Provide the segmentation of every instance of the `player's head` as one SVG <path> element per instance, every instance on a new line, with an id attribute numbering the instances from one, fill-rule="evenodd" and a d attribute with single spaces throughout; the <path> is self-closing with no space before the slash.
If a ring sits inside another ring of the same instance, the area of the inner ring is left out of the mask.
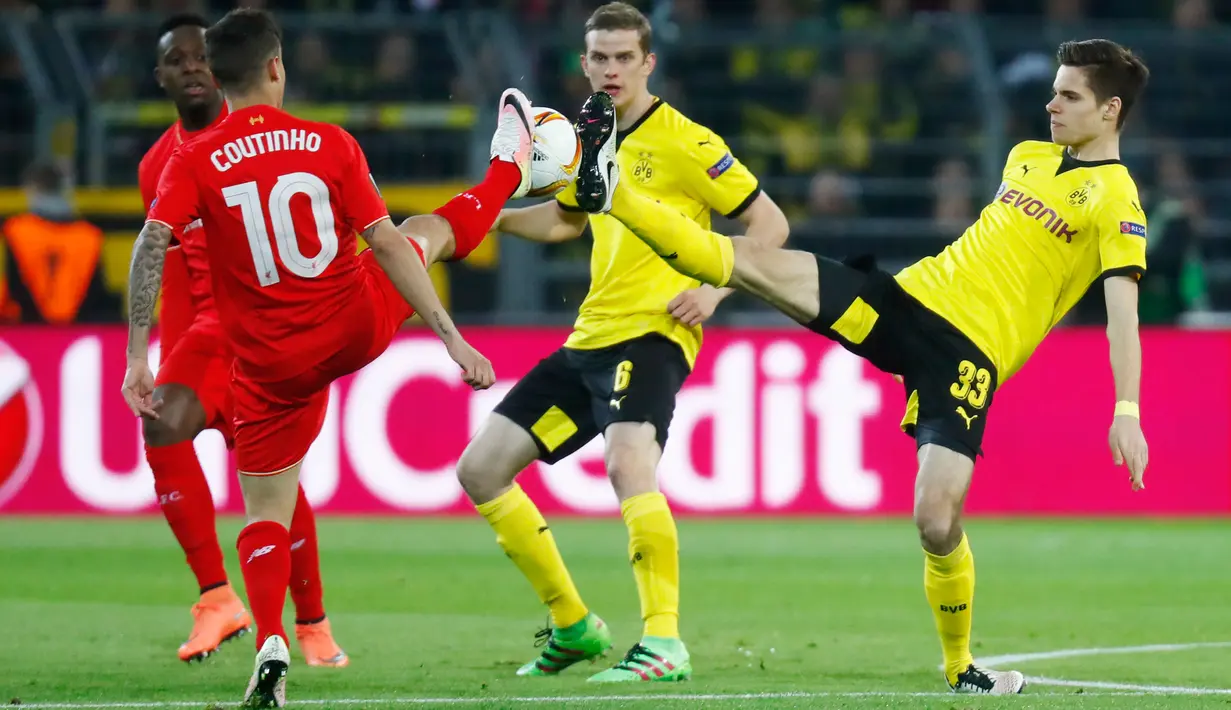
<path id="1" fill-rule="evenodd" d="M 211 77 L 205 54 L 205 32 L 209 24 L 202 16 L 194 14 L 178 14 L 167 19 L 159 26 L 155 75 L 158 83 L 181 112 L 215 106 L 219 100 L 218 91 Z"/>
<path id="2" fill-rule="evenodd" d="M 213 76 L 228 96 L 262 96 L 280 107 L 284 96 L 286 75 L 282 62 L 282 33 L 272 15 L 262 10 L 243 8 L 231 11 L 205 33 L 206 53 Z"/>
<path id="3" fill-rule="evenodd" d="M 593 91 L 606 91 L 612 95 L 618 112 L 648 93 L 648 80 L 657 60 L 651 50 L 652 29 L 648 19 L 636 8 L 624 2 L 612 2 L 599 7 L 588 19 L 585 26 L 585 40 L 586 50 L 581 59 L 581 65 L 589 80 Z"/>
<path id="4" fill-rule="evenodd" d="M 1047 105 L 1051 118 L 1052 141 L 1062 145 L 1081 145 L 1097 138 L 1119 132 L 1148 81 L 1149 72 L 1144 63 L 1129 50 L 1109 40 L 1092 39 L 1062 43 L 1057 53 L 1059 65 L 1053 88 L 1055 95 Z"/>

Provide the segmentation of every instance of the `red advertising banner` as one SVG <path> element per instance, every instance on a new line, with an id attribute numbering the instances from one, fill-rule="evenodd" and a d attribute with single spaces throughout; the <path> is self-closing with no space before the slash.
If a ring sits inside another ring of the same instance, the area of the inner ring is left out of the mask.
<path id="1" fill-rule="evenodd" d="M 915 459 L 913 442 L 897 429 L 904 401 L 901 385 L 836 346 L 803 330 L 745 331 L 709 330 L 700 360 L 681 394 L 660 471 L 662 489 L 680 515 L 902 515 L 911 511 Z M 1102 330 L 1071 329 L 1054 332 L 1033 360 L 997 394 L 967 510 L 975 514 L 1101 515 L 1108 514 L 1194 515 L 1231 513 L 1231 333 L 1158 330 L 1143 332 L 1145 372 L 1141 404 L 1151 459 L 1146 491 L 1131 493 L 1125 469 L 1113 467 L 1106 440 L 1115 398 Z M 517 378 L 562 343 L 568 333 L 559 329 L 468 329 L 468 338 L 495 363 L 499 382 L 491 391 L 475 393 L 460 383 L 455 366 L 430 334 L 407 333 L 368 368 L 335 384 L 325 427 L 304 465 L 304 486 L 320 512 L 345 514 L 472 514 L 452 468 L 472 433 Z M 121 328 L 0 328 L 0 514 L 137 513 L 156 509 L 152 478 L 142 453 L 139 422 L 128 413 L 118 392 L 124 369 L 125 334 Z M 533 465 L 519 480 L 547 514 L 618 515 L 618 505 L 603 472 L 601 438 L 557 466 Z M 239 512 L 243 508 L 230 456 L 216 432 L 206 432 L 195 442 L 220 511 Z"/>

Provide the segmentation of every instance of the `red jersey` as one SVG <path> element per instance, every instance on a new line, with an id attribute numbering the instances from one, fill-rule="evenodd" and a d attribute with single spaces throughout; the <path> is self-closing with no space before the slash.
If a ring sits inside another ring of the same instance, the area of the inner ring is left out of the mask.
<path id="1" fill-rule="evenodd" d="M 221 322 L 241 367 L 249 376 L 267 380 L 293 377 L 343 346 L 356 326 L 352 321 L 356 300 L 363 300 L 368 276 L 357 254 L 357 235 L 389 215 L 370 175 L 366 158 L 354 138 L 338 126 L 299 119 L 271 106 L 254 106 L 232 113 L 216 129 L 177 149 L 164 171 L 148 219 L 165 224 L 177 233 L 200 218 L 206 237 L 210 271 Z"/>
<path id="2" fill-rule="evenodd" d="M 175 231 L 172 244 L 181 249 L 187 275 L 175 268 L 164 269 L 163 283 L 161 326 L 164 332 L 176 338 L 192 324 L 217 326 L 218 317 L 211 289 L 204 240 L 189 229 Z M 219 115 L 211 125 L 199 131 L 185 131 L 180 120 L 172 125 L 146 153 L 138 167 L 139 186 L 147 215 L 156 196 L 160 177 L 173 152 L 183 143 L 196 139 L 222 122 L 230 111 L 224 101 Z"/>

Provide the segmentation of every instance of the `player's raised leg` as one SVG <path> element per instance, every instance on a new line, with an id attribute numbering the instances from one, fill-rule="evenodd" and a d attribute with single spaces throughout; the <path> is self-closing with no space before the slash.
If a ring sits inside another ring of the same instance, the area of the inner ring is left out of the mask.
<path id="1" fill-rule="evenodd" d="M 687 680 L 692 672 L 689 654 L 679 635 L 679 541 L 677 529 L 665 496 L 658 490 L 656 472 L 661 453 L 655 424 L 647 422 L 621 421 L 610 424 L 605 431 L 607 472 L 621 504 L 621 512 L 629 533 L 629 558 L 639 595 L 644 626 L 642 637 L 616 665 L 591 677 L 589 682 L 662 681 Z"/>
<path id="2" fill-rule="evenodd" d="M 610 98 L 604 91 L 587 98 L 578 118 L 578 130 L 582 140 L 582 154 L 577 177 L 577 201 L 581 208 L 592 213 L 606 212 L 620 221 L 658 254 L 676 271 L 717 287 L 727 286 L 756 296 L 802 324 L 809 324 L 819 314 L 819 294 L 817 257 L 809 252 L 771 248 L 749 239 L 728 237 L 705 229 L 674 209 L 640 195 L 634 190 L 620 189 L 616 156 L 615 117 Z"/>
<path id="3" fill-rule="evenodd" d="M 918 451 L 919 469 L 916 481 L 914 516 L 925 555 L 925 593 L 935 619 L 942 646 L 946 681 L 955 692 L 1003 695 L 1020 693 L 1026 684 L 1021 672 L 989 670 L 975 664 L 970 648 L 975 581 L 974 558 L 960 521 L 963 503 L 972 477 L 974 462 L 970 457 L 936 444 L 924 443 Z"/>
<path id="4" fill-rule="evenodd" d="M 307 666 L 346 667 L 350 659 L 334 639 L 323 601 L 323 585 L 320 566 L 316 524 L 314 512 L 301 484 L 289 531 L 291 542 L 291 573 L 290 594 L 295 610 L 295 635 Z"/>
<path id="5" fill-rule="evenodd" d="M 452 199 L 432 213 L 447 222 L 451 230 L 454 244 L 448 259 L 460 260 L 473 251 L 486 236 L 508 200 L 523 197 L 529 189 L 532 148 L 533 148 L 531 105 L 523 93 L 515 89 L 507 89 L 501 97 L 498 110 L 498 124 L 491 143 L 491 159 L 488 170 L 482 182 Z"/>
<path id="6" fill-rule="evenodd" d="M 201 661 L 217 651 L 220 645 L 247 632 L 251 621 L 243 603 L 228 582 L 215 525 L 215 509 L 209 486 L 193 446 L 193 439 L 206 425 L 206 411 L 191 387 L 177 383 L 162 383 L 154 392 L 154 401 L 159 402 L 159 419 L 142 418 L 146 457 L 152 471 L 160 508 L 182 549 L 199 586 L 200 600 L 192 606 L 193 626 L 188 638 L 177 650 L 181 661 Z M 162 372 L 174 371 L 174 364 Z"/>
<path id="7" fill-rule="evenodd" d="M 459 481 L 478 511 L 495 531 L 498 544 L 531 584 L 539 598 L 550 610 L 551 626 L 538 636 L 543 648 L 539 657 L 521 667 L 516 674 L 534 676 L 554 675 L 579 662 L 594 659 L 612 646 L 610 631 L 603 621 L 586 607 L 565 565 L 549 527 L 535 504 L 515 482 L 516 476 L 540 456 L 536 443 L 525 429 L 499 413 L 492 413 L 463 452 L 456 469 Z"/>

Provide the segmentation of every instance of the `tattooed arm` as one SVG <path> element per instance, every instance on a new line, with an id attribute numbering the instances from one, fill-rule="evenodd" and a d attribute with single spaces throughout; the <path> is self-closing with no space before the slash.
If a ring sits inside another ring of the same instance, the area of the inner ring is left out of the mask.
<path id="1" fill-rule="evenodd" d="M 375 257 L 400 294 L 433 330 L 446 346 L 451 356 L 464 370 L 464 380 L 477 389 L 485 389 L 495 382 L 490 362 L 464 341 L 441 303 L 424 265 L 405 234 L 398 230 L 390 219 L 382 219 L 363 232 L 362 236 L 371 247 Z"/>
<path id="2" fill-rule="evenodd" d="M 148 348 L 155 305 L 162 283 L 162 276 L 165 256 L 172 234 L 171 228 L 164 224 L 152 221 L 146 223 L 134 245 L 129 276 L 129 325 L 128 356 L 130 360 L 136 359 L 144 361 L 148 358 Z"/>
<path id="3" fill-rule="evenodd" d="M 159 222 L 150 221 L 146 223 L 134 246 L 129 277 L 129 319 L 128 364 L 121 393 L 133 414 L 157 420 L 159 405 L 153 401 L 154 379 L 148 363 L 148 349 L 154 308 L 161 285 L 165 255 L 172 233 L 169 227 Z"/>

